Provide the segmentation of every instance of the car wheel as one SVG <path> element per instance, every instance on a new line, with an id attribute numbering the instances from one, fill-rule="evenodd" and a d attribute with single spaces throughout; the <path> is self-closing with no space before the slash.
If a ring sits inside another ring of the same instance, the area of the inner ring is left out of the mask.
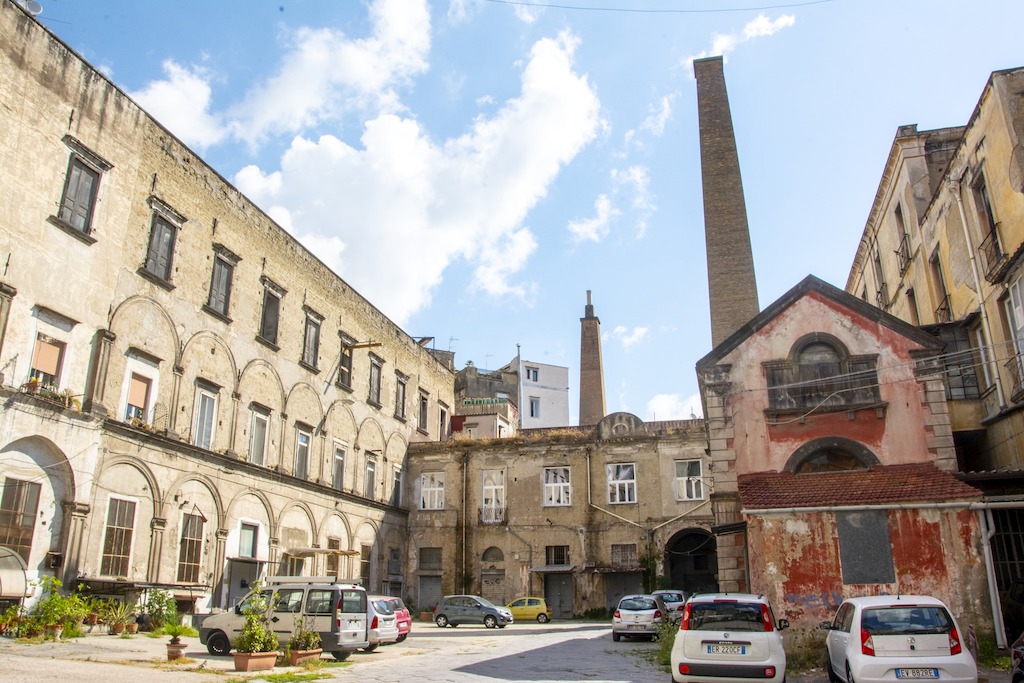
<path id="1" fill-rule="evenodd" d="M 347 660 L 351 652 L 347 650 L 336 650 L 330 652 L 336 661 L 343 661 Z"/>
<path id="2" fill-rule="evenodd" d="M 374 651 L 379 647 L 379 643 L 375 643 L 377 644 L 371 644 L 364 648 L 363 647 L 363 651 L 368 653 Z"/>
<path id="3" fill-rule="evenodd" d="M 613 632 L 612 635 L 613 641 L 618 642 L 619 642 L 621 637 L 619 633 Z"/>
<path id="4" fill-rule="evenodd" d="M 435 618 L 435 622 L 437 626 L 443 628 L 449 625 L 448 619 L 445 615 L 441 614 Z"/>
<path id="5" fill-rule="evenodd" d="M 483 622 L 486 628 L 495 628 L 497 625 L 497 619 L 492 615 L 486 615 Z"/>
<path id="6" fill-rule="evenodd" d="M 854 683 L 854 679 L 848 662 L 846 664 L 846 674 L 847 678 L 846 683 Z"/>
<path id="7" fill-rule="evenodd" d="M 231 647 L 228 637 L 222 632 L 218 631 L 210 634 L 207 640 L 207 649 L 210 654 L 216 656 L 227 656 L 230 652 Z"/>
<path id="8" fill-rule="evenodd" d="M 500 624 L 499 623 L 498 628 L 502 629 L 505 628 L 507 624 Z"/>
<path id="9" fill-rule="evenodd" d="M 537 619 L 538 622 L 542 624 L 546 623 L 550 620 L 546 614 L 538 614 Z"/>
<path id="10" fill-rule="evenodd" d="M 407 634 L 400 634 L 396 642 L 402 642 L 407 638 Z"/>

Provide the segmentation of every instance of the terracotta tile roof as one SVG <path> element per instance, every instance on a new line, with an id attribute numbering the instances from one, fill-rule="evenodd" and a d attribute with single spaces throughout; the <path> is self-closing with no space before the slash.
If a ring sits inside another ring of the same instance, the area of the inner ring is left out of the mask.
<path id="1" fill-rule="evenodd" d="M 848 505 L 976 500 L 982 499 L 982 492 L 956 478 L 953 473 L 940 470 L 932 463 L 874 466 L 866 470 L 802 474 L 768 472 L 742 475 L 737 479 L 742 507 L 747 509 L 834 506 Z"/>

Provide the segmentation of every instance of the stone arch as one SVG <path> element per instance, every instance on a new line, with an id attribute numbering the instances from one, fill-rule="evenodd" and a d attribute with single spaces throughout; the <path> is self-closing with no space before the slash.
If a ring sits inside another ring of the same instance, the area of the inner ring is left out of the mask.
<path id="1" fill-rule="evenodd" d="M 126 575 L 121 577 L 130 581 L 148 580 L 149 560 L 154 549 L 151 545 L 155 536 L 150 533 L 155 519 L 163 519 L 159 504 L 163 496 L 156 478 L 147 463 L 134 455 L 115 454 L 103 463 L 97 474 L 92 507 L 95 512 L 87 539 L 83 539 L 84 569 L 83 574 L 97 576 L 101 573 L 104 556 L 107 513 L 114 501 L 126 501 L 121 503 L 131 514 L 132 535 Z"/>
<path id="2" fill-rule="evenodd" d="M 797 473 L 803 471 L 836 471 L 856 469 L 864 469 L 881 464 L 877 456 L 863 444 L 848 438 L 838 436 L 820 437 L 807 442 L 795 450 L 788 459 L 783 471 Z M 812 468 L 808 465 L 815 460 L 821 461 Z"/>
<path id="3" fill-rule="evenodd" d="M 369 577 L 366 577 L 365 587 L 372 592 L 378 592 L 381 582 L 380 566 L 381 562 L 381 549 L 380 526 L 372 520 L 364 519 L 357 528 L 354 539 L 355 546 L 353 550 L 359 551 L 361 555 L 364 546 L 369 546 Z M 359 577 L 358 571 L 362 568 L 360 564 L 355 567 L 357 571 L 356 579 Z M 356 557 L 357 562 L 361 561 L 362 557 Z"/>
<path id="4" fill-rule="evenodd" d="M 300 425 L 310 438 L 309 450 L 306 465 L 306 479 L 316 479 L 323 471 L 323 440 L 315 438 L 322 435 L 324 411 L 320 396 L 312 386 L 304 381 L 292 386 L 287 394 L 284 412 L 288 417 L 288 421 L 282 428 L 281 464 L 283 471 L 296 475 L 296 442 L 299 437 L 297 430 Z"/>
<path id="5" fill-rule="evenodd" d="M 120 412 L 127 397 L 129 368 L 139 368 L 140 372 L 154 379 L 147 418 L 152 421 L 154 427 L 161 430 L 168 428 L 173 407 L 174 368 L 180 364 L 181 340 L 174 321 L 166 309 L 158 302 L 146 296 L 132 296 L 121 302 L 111 313 L 109 327 L 114 336 L 106 373 L 106 381 L 102 396 L 96 397 L 119 419 L 126 417 Z M 147 330 L 145 335 L 136 334 L 138 330 Z"/>
<path id="6" fill-rule="evenodd" d="M 321 548 L 327 549 L 331 547 L 332 539 L 336 539 L 339 551 L 353 551 L 353 534 L 346 516 L 335 510 L 330 510 L 320 522 L 318 542 Z M 337 558 L 336 571 L 338 576 L 349 578 L 356 576 L 357 568 L 352 556 L 348 555 L 342 555 Z M 328 563 L 326 559 L 323 565 L 325 574 L 331 575 L 328 570 Z"/>
<path id="7" fill-rule="evenodd" d="M 239 491 L 228 503 L 222 529 L 224 537 L 224 563 L 223 572 L 227 589 L 222 594 L 220 607 L 232 606 L 246 593 L 251 582 L 265 577 L 272 561 L 276 561 L 276 547 L 271 547 L 270 540 L 277 537 L 277 523 L 272 506 L 266 494 L 257 489 L 247 488 Z M 256 540 L 254 553 L 248 556 L 242 552 L 243 524 L 256 526 Z"/>
<path id="8" fill-rule="evenodd" d="M 214 528 L 220 528 L 224 521 L 225 510 L 218 484 L 211 479 L 208 475 L 196 473 L 188 473 L 183 475 L 169 485 L 167 491 L 166 496 L 161 502 L 164 510 L 172 510 L 176 504 L 182 512 L 188 512 L 192 514 L 200 514 L 214 524 Z M 183 501 L 187 501 L 187 505 L 182 506 Z"/>
<path id="9" fill-rule="evenodd" d="M 483 551 L 481 558 L 482 563 L 489 563 L 504 562 L 504 554 L 502 550 L 496 546 L 490 546 Z"/>
<path id="10" fill-rule="evenodd" d="M 626 438 L 636 436 L 642 436 L 647 434 L 646 424 L 638 416 L 625 412 L 617 412 L 606 416 L 600 420 L 596 427 L 597 440 L 604 440 L 616 438 Z"/>
<path id="11" fill-rule="evenodd" d="M 378 421 L 373 418 L 366 418 L 359 426 L 354 451 L 362 450 L 363 458 L 356 463 L 353 480 L 354 490 L 361 492 L 364 496 L 368 494 L 367 487 L 367 463 L 373 459 L 376 465 L 375 472 L 376 478 L 371 497 L 375 500 L 383 499 L 383 474 L 384 470 L 383 462 L 386 440 L 384 430 Z"/>
<path id="12" fill-rule="evenodd" d="M 799 363 L 801 354 L 809 347 L 816 344 L 824 344 L 833 348 L 842 360 L 848 359 L 850 355 L 847 346 L 837 337 L 831 334 L 823 332 L 813 332 L 802 336 L 795 341 L 790 349 L 789 360 L 793 363 Z"/>
<path id="13" fill-rule="evenodd" d="M 311 548 L 318 536 L 315 521 L 315 517 L 308 503 L 301 501 L 290 501 L 281 511 L 277 534 L 279 546 L 281 551 L 281 562 L 278 573 L 283 574 L 307 574 L 307 553 L 298 551 Z M 296 570 L 289 566 L 289 562 L 293 559 L 302 563 L 302 571 Z"/>
<path id="14" fill-rule="evenodd" d="M 717 579 L 718 565 L 716 537 L 708 530 L 697 527 L 688 527 L 674 533 L 665 545 L 665 575 L 669 577 L 672 588 L 682 590 L 689 594 L 697 592 L 716 592 L 719 588 Z"/>
<path id="15" fill-rule="evenodd" d="M 237 388 L 237 365 L 232 350 L 222 337 L 210 331 L 203 330 L 197 333 L 185 342 L 181 355 L 182 380 L 179 395 L 179 403 L 176 409 L 177 431 L 189 435 L 187 440 L 191 442 L 194 428 L 194 415 L 198 383 L 203 382 L 203 387 L 209 390 L 217 389 L 216 418 L 210 450 L 224 452 L 229 449 L 233 433 L 232 427 L 234 410 L 233 397 Z"/>
<path id="16" fill-rule="evenodd" d="M 248 362 L 242 370 L 238 379 L 238 419 L 235 427 L 234 450 L 244 459 L 253 461 L 250 438 L 254 420 L 253 416 L 257 411 L 265 415 L 267 422 L 262 463 L 257 459 L 256 463 L 269 467 L 279 464 L 281 459 L 281 426 L 282 416 L 285 412 L 286 398 L 283 383 L 275 367 L 264 359 L 255 359 Z"/>

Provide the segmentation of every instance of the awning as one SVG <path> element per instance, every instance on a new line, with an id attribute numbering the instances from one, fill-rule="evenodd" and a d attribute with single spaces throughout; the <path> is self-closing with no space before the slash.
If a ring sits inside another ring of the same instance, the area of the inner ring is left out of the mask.
<path id="1" fill-rule="evenodd" d="M 352 550 L 331 549 L 308 547 L 293 547 L 285 549 L 285 554 L 292 557 L 311 557 L 317 555 L 351 556 L 360 555 L 360 551 Z"/>
<path id="2" fill-rule="evenodd" d="M 538 565 L 530 568 L 529 572 L 540 573 L 571 573 L 576 569 L 576 565 Z"/>
<path id="3" fill-rule="evenodd" d="M 25 570 L 26 566 L 19 554 L 8 548 L 0 546 L 0 598 L 6 598 L 21 599 L 27 596 L 28 585 Z"/>
<path id="4" fill-rule="evenodd" d="M 77 582 L 84 583 L 96 589 L 110 593 L 127 593 L 133 591 L 140 591 L 156 589 L 177 593 L 207 593 L 211 588 L 204 584 L 174 583 L 151 582 L 106 578 L 101 578 L 79 575 Z"/>

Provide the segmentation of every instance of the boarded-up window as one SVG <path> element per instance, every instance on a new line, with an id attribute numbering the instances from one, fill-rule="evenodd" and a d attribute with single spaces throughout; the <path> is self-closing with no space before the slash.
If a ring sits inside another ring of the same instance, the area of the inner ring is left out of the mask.
<path id="1" fill-rule="evenodd" d="M 844 585 L 853 584 L 893 583 L 895 579 L 887 512 L 879 510 L 867 510 L 864 511 L 837 513 L 836 520 L 839 542 L 843 580 Z"/>

